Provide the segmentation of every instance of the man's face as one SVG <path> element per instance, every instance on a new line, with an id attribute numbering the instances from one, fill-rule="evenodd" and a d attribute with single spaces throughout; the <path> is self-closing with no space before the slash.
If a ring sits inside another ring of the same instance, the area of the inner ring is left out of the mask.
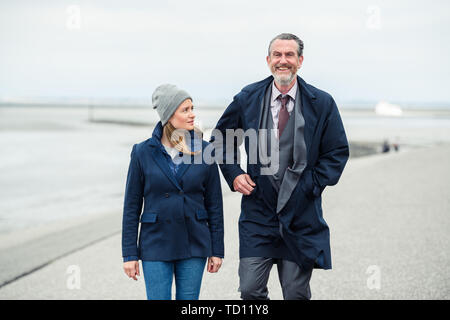
<path id="1" fill-rule="evenodd" d="M 272 44 L 270 51 L 270 55 L 266 59 L 271 72 L 275 79 L 276 83 L 283 86 L 287 86 L 292 83 L 296 75 L 298 69 L 302 66 L 303 56 L 299 57 L 297 52 L 298 46 L 295 40 L 284 40 L 276 39 Z"/>

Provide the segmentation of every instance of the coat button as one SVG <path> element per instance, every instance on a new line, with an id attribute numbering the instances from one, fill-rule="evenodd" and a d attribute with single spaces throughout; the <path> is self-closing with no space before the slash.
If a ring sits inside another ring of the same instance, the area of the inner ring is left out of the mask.
<path id="1" fill-rule="evenodd" d="M 179 194 L 182 195 L 185 193 L 181 190 L 180 192 L 179 190 Z"/>
<path id="2" fill-rule="evenodd" d="M 168 198 L 169 196 L 169 194 L 167 193 L 165 193 L 165 197 Z"/>

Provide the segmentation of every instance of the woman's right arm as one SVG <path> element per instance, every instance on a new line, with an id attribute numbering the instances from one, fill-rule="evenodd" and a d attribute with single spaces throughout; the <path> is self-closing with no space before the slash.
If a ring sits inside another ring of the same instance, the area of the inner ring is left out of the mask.
<path id="1" fill-rule="evenodd" d="M 138 251 L 137 244 L 139 220 L 142 208 L 143 200 L 144 178 L 143 173 L 136 151 L 136 143 L 132 149 L 130 162 L 127 177 L 123 211 L 122 232 L 122 254 L 125 263 L 133 259 L 138 260 Z"/>

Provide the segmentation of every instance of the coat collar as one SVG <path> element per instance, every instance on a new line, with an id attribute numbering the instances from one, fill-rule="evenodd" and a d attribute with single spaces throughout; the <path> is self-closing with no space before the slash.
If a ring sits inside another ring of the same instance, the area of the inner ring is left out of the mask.
<path id="1" fill-rule="evenodd" d="M 252 119 L 249 124 L 249 127 L 254 128 L 258 134 L 259 128 L 260 118 L 254 116 L 255 114 L 260 116 L 262 108 L 262 104 L 264 100 L 264 96 L 268 88 L 272 83 L 274 79 L 273 76 L 270 76 L 265 79 L 257 83 L 257 87 L 252 90 L 256 90 L 255 94 L 248 98 L 246 105 L 252 106 L 250 108 L 246 108 L 245 113 L 248 113 L 248 119 Z M 315 112 L 313 104 L 316 97 L 312 91 L 310 90 L 309 86 L 301 77 L 297 75 L 297 80 L 298 88 L 301 93 L 302 104 L 303 108 L 302 112 L 307 113 L 306 118 L 310 118 L 310 113 L 315 115 Z"/>
<path id="2" fill-rule="evenodd" d="M 149 141 L 149 145 L 152 149 L 151 153 L 154 159 L 158 166 L 161 170 L 174 185 L 180 190 L 183 189 L 179 182 L 186 171 L 194 161 L 194 156 L 190 156 L 188 163 L 181 161 L 178 168 L 176 178 L 170 169 L 169 165 L 166 158 L 163 153 L 163 149 L 164 147 L 161 142 L 161 138 L 163 133 L 163 129 L 161 121 L 159 121 L 153 130 L 152 137 Z M 194 130 L 190 130 L 189 132 L 191 139 L 191 145 L 190 149 L 195 152 L 196 151 L 202 151 L 202 140 L 197 133 L 194 132 Z M 187 156 L 181 153 L 175 157 L 175 160 L 178 156 L 180 161 L 182 158 Z"/>
<path id="3" fill-rule="evenodd" d="M 163 132 L 163 127 L 161 121 L 159 121 L 156 125 L 152 133 L 152 137 L 149 141 L 149 145 L 156 147 L 163 147 L 161 141 L 162 136 Z M 191 131 L 188 131 L 190 135 L 191 145 L 191 150 L 195 151 L 199 151 L 201 149 L 202 143 L 202 137 L 197 134 L 194 130 L 189 130 Z"/>
<path id="4" fill-rule="evenodd" d="M 301 98 L 302 114 L 305 122 L 304 129 L 304 137 L 308 156 L 309 154 L 310 146 L 312 137 L 318 122 L 318 115 L 316 114 L 315 105 L 316 95 L 311 90 L 309 85 L 299 76 L 297 76 L 298 90 L 300 90 Z M 258 83 L 251 89 L 247 91 L 252 93 L 244 104 L 249 107 L 242 110 L 246 114 L 245 119 L 251 119 L 248 123 L 248 128 L 252 128 L 256 130 L 257 136 L 259 136 L 259 126 L 261 122 L 261 115 L 263 108 L 265 93 L 274 80 L 273 76 L 270 76 Z M 259 175 L 260 170 L 259 165 L 261 164 L 257 163 L 255 173 Z"/>

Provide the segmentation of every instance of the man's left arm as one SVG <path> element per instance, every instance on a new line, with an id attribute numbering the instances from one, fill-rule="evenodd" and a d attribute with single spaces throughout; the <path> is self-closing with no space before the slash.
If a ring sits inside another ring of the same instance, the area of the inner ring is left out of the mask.
<path id="1" fill-rule="evenodd" d="M 320 143 L 318 160 L 311 170 L 306 170 L 304 183 L 307 195 L 311 197 L 316 197 L 320 196 L 326 185 L 335 185 L 339 180 L 349 157 L 349 147 L 346 135 L 340 114 L 334 99 L 330 96 L 330 112 L 324 124 Z"/>

